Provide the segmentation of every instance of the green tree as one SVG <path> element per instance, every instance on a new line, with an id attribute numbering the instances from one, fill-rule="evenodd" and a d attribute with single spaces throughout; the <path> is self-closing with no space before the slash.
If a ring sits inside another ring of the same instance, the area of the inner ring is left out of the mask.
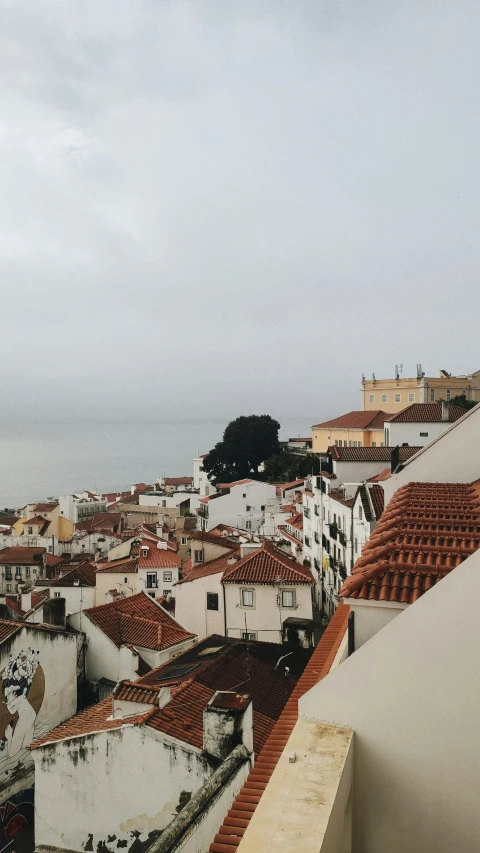
<path id="1" fill-rule="evenodd" d="M 477 405 L 476 401 L 468 400 L 465 394 L 461 394 L 451 398 L 450 402 L 455 405 L 466 410 L 469 410 Z"/>
<path id="2" fill-rule="evenodd" d="M 253 475 L 259 479 L 258 469 L 263 461 L 273 455 L 278 453 L 280 449 L 278 434 L 281 425 L 268 415 L 241 416 L 229 423 L 224 432 L 223 440 L 215 445 L 203 462 L 203 467 L 214 483 L 223 482 L 229 482 Z"/>
<path id="3" fill-rule="evenodd" d="M 285 451 L 271 457 L 265 461 L 264 474 L 268 482 L 288 482 L 311 475 L 320 473 L 320 459 L 316 456 L 303 456 Z"/>

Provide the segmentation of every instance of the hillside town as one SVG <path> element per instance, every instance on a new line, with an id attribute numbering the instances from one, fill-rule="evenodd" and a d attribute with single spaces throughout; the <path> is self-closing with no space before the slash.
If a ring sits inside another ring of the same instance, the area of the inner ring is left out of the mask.
<path id="1" fill-rule="evenodd" d="M 223 442 L 193 458 L 190 469 L 100 494 L 88 488 L 56 496 L 36 495 L 23 507 L 5 507 L 0 513 L 0 667 L 3 698 L 0 743 L 2 850 L 95 853 L 257 853 L 261 851 L 343 852 L 478 850 L 478 810 L 473 806 L 478 785 L 477 724 L 470 719 L 478 703 L 476 590 L 480 583 L 480 373 L 452 376 L 446 369 L 428 378 L 418 364 L 415 377 L 362 378 L 361 408 L 306 426 L 304 435 L 278 443 L 278 424 L 267 416 L 242 416 L 227 426 Z M 263 448 L 267 429 L 273 432 L 268 456 Z M 280 480 L 271 472 L 290 471 L 292 479 Z M 234 434 L 239 458 L 230 447 Z"/>

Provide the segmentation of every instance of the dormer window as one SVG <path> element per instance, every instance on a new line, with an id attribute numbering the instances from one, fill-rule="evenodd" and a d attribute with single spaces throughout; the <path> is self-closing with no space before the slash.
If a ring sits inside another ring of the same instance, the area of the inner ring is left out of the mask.
<path id="1" fill-rule="evenodd" d="M 142 553 L 142 557 L 144 558 L 148 557 L 149 548 L 146 546 L 142 546 L 142 550 L 141 548 Z"/>

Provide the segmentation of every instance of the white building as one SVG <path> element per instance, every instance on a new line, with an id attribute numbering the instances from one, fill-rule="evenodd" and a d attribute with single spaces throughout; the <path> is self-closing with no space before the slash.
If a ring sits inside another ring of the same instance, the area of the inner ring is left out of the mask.
<path id="1" fill-rule="evenodd" d="M 256 543 L 249 543 L 237 549 L 232 548 L 204 563 L 194 566 L 175 587 L 176 613 L 188 628 L 202 637 L 214 632 L 230 637 L 279 643 L 291 641 L 293 634 L 298 635 L 302 644 L 308 645 L 310 641 L 313 613 L 311 592 L 314 580 L 310 571 L 278 550 L 270 541 L 265 540 L 261 546 Z"/>
<path id="2" fill-rule="evenodd" d="M 357 484 L 347 484 L 342 488 L 335 488 L 336 480 L 330 474 L 309 477 L 303 497 L 303 561 L 311 567 L 316 583 L 316 602 L 326 615 L 331 616 L 339 602 L 339 592 L 343 582 L 351 572 L 355 561 L 360 554 L 365 543 L 372 533 L 383 510 L 383 493 L 380 485 L 371 483 Z"/>
<path id="3" fill-rule="evenodd" d="M 333 446 L 329 448 L 328 459 L 328 470 L 335 478 L 338 486 L 348 483 L 361 483 L 381 473 L 387 468 L 392 468 L 404 463 L 420 449 L 420 445 L 414 447 L 410 446 L 401 446 L 396 449 L 391 447 L 347 447 Z"/>
<path id="4" fill-rule="evenodd" d="M 69 624 L 74 628 L 83 632 L 86 638 L 86 657 L 85 664 L 87 680 L 93 684 L 92 691 L 99 693 L 101 698 L 110 695 L 116 683 L 123 679 L 134 680 L 152 668 L 158 666 L 193 645 L 197 638 L 157 603 L 142 592 L 132 597 L 124 598 L 74 614 L 69 619 Z"/>
<path id="5" fill-rule="evenodd" d="M 389 417 L 384 426 L 385 438 L 385 445 L 392 447 L 405 444 L 414 447 L 424 446 L 440 435 L 451 424 L 463 417 L 465 410 L 448 402 L 440 403 L 425 403 L 413 404 L 402 411 Z"/>
<path id="6" fill-rule="evenodd" d="M 176 552 L 169 548 L 167 541 L 153 534 L 143 534 L 136 547 L 138 554 L 138 591 L 144 591 L 152 598 L 171 595 L 174 587 L 180 576 L 181 558 Z"/>
<path id="7" fill-rule="evenodd" d="M 75 524 L 79 522 L 87 520 L 97 513 L 107 511 L 107 502 L 105 498 L 89 491 L 84 491 L 67 495 L 59 496 L 60 515 L 68 519 Z"/>
<path id="8" fill-rule="evenodd" d="M 132 845 L 134 838 L 145 850 L 212 775 L 216 767 L 229 756 L 237 745 L 244 744 L 246 758 L 236 791 L 240 791 L 255 756 L 260 752 L 298 681 L 305 655 L 299 650 L 291 656 L 290 671 L 275 665 L 277 653 L 270 643 L 249 644 L 212 637 L 139 680 L 120 684 L 113 696 L 81 713 L 45 737 L 36 741 L 32 753 L 35 760 L 36 810 L 35 840 L 37 849 L 56 848 L 78 851 L 104 849 L 113 835 L 120 847 Z M 210 797 L 208 811 L 216 804 Z M 227 801 L 221 801 L 220 808 L 228 807 Z M 242 692 L 235 692 L 240 683 Z"/>
<path id="9" fill-rule="evenodd" d="M 26 584 L 35 584 L 38 579 L 46 578 L 46 549 L 41 547 L 11 546 L 4 549 L 0 553 L 0 593 L 5 594 L 19 592 L 20 588 Z"/>
<path id="10" fill-rule="evenodd" d="M 193 463 L 193 485 L 194 489 L 198 490 L 200 497 L 209 496 L 217 492 L 213 483 L 209 479 L 207 472 L 204 469 L 203 464 L 204 460 L 208 454 L 203 454 L 194 458 Z"/>
<path id="11" fill-rule="evenodd" d="M 267 504 L 271 507 L 275 502 L 280 503 L 280 499 L 277 495 L 275 485 L 253 480 L 248 478 L 228 484 L 217 484 L 218 493 L 212 496 L 201 498 L 198 512 L 202 529 L 209 531 L 220 523 L 250 531 L 257 531 L 263 523 Z"/>

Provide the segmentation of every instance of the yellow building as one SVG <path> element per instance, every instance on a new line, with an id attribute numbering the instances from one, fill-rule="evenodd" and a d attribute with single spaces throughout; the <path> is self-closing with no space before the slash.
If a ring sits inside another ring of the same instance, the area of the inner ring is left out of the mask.
<path id="1" fill-rule="evenodd" d="M 384 445 L 384 423 L 388 416 L 385 411 L 377 410 L 373 411 L 354 411 L 342 416 L 326 422 L 312 426 L 312 453 L 326 453 L 329 446 L 356 447 L 379 447 Z"/>
<path id="2" fill-rule="evenodd" d="M 13 526 L 14 536 L 33 536 L 54 537 L 57 541 L 67 542 L 71 540 L 75 529 L 72 522 L 60 515 L 59 505 L 57 502 L 29 504 L 25 508 L 25 513 Z"/>
<path id="3" fill-rule="evenodd" d="M 461 375 L 453 376 L 444 370 L 440 370 L 439 377 L 426 377 L 421 370 L 421 365 L 417 365 L 417 377 L 409 378 L 400 376 L 398 372 L 395 378 L 387 379 L 376 379 L 374 374 L 372 379 L 362 378 L 362 393 L 364 410 L 374 411 L 380 408 L 384 411 L 391 413 L 397 413 L 413 403 L 426 403 L 433 402 L 443 399 L 448 401 L 458 395 L 464 394 L 468 400 L 480 401 L 480 371 L 467 375 Z"/>

